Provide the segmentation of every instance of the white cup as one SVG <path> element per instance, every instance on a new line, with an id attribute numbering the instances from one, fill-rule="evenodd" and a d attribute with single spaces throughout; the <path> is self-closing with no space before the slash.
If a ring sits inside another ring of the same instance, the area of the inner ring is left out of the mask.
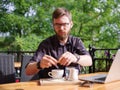
<path id="1" fill-rule="evenodd" d="M 78 70 L 73 67 L 67 67 L 65 72 L 66 76 L 66 80 L 78 80 Z"/>
<path id="2" fill-rule="evenodd" d="M 53 78 L 56 79 L 61 79 L 63 77 L 64 71 L 65 70 L 59 69 L 54 69 L 50 72 L 48 72 L 48 75 Z"/>

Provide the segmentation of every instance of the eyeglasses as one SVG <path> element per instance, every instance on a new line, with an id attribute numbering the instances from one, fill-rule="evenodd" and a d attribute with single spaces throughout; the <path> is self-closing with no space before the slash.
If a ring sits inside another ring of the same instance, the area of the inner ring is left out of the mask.
<path id="1" fill-rule="evenodd" d="M 57 27 L 62 27 L 60 26 L 66 27 L 70 24 L 68 23 L 55 23 L 54 26 Z"/>

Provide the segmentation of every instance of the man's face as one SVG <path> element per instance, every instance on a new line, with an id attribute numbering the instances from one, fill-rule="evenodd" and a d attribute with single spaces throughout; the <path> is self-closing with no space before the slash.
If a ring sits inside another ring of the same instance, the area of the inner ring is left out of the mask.
<path id="1" fill-rule="evenodd" d="M 68 17 L 64 15 L 65 16 L 62 16 L 58 18 L 53 20 L 53 24 L 55 32 L 58 37 L 59 40 L 63 40 L 67 39 L 68 36 L 73 25 L 72 21 L 70 21 Z"/>

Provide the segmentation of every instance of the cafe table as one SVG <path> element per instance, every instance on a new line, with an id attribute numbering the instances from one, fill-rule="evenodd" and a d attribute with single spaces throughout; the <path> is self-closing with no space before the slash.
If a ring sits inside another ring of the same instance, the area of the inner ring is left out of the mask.
<path id="1" fill-rule="evenodd" d="M 0 84 L 0 90 L 120 90 L 120 81 L 110 82 L 112 83 L 103 84 L 93 83 L 90 88 L 89 85 L 81 86 L 81 83 L 83 83 L 83 81 L 80 81 L 76 83 L 72 83 L 72 81 L 69 81 L 68 85 L 67 83 L 62 83 L 64 84 L 60 83 L 60 85 L 57 81 L 55 84 L 43 84 L 41 85 L 39 80 L 35 80 L 35 81 L 22 82 L 14 83 L 4 84 Z M 79 77 L 86 76 L 91 76 L 99 73 L 93 73 L 91 74 L 83 74 L 79 75 Z"/>

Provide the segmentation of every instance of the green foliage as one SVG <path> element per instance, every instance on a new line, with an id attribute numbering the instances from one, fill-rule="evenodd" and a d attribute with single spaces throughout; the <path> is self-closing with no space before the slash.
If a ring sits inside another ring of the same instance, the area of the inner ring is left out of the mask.
<path id="1" fill-rule="evenodd" d="M 29 51 L 33 51 L 37 49 L 35 48 L 39 46 L 37 45 L 43 40 L 42 37 L 34 35 L 35 34 L 31 34 L 31 35 L 24 37 L 19 37 L 19 36 L 15 38 L 11 37 L 5 37 L 7 38 L 3 41 L 7 43 L 4 44 L 7 45 L 7 50 L 12 50 L 15 51 L 13 50 L 21 51 L 19 50 L 27 51 L 25 50 Z"/>
<path id="2" fill-rule="evenodd" d="M 29 51 L 33 51 L 37 49 L 36 47 L 38 47 L 39 43 L 44 39 L 40 36 L 37 36 L 33 34 L 31 34 L 31 35 L 24 38 L 23 39 L 23 43 L 21 43 L 21 48 L 24 52 L 26 50 Z M 19 38 L 18 39 L 19 41 Z"/>
<path id="3" fill-rule="evenodd" d="M 120 45 L 118 41 L 118 33 L 120 26 L 119 1 L 109 0 L 110 1 L 99 0 L 101 1 L 95 0 L 56 0 L 7 0 L 3 0 L 5 1 L 0 1 L 0 32 L 4 33 L 9 32 L 10 36 L 5 38 L 0 41 L 1 45 L 0 44 L 1 50 L 4 49 L 9 50 L 7 49 L 14 50 L 35 50 L 40 42 L 47 37 L 48 37 L 53 34 L 52 21 L 52 13 L 56 7 L 64 7 L 70 10 L 72 14 L 73 18 L 74 26 L 73 26 L 71 34 L 80 37 L 83 41 L 86 47 L 88 47 L 88 45 L 92 45 L 96 47 L 103 48 L 116 48 Z M 13 11 L 9 12 L 8 13 L 8 8 L 4 7 L 11 4 L 10 3 L 14 4 L 15 9 Z M 34 43 L 31 41 L 34 40 Z M 29 12 L 33 12 L 32 14 Z"/>

